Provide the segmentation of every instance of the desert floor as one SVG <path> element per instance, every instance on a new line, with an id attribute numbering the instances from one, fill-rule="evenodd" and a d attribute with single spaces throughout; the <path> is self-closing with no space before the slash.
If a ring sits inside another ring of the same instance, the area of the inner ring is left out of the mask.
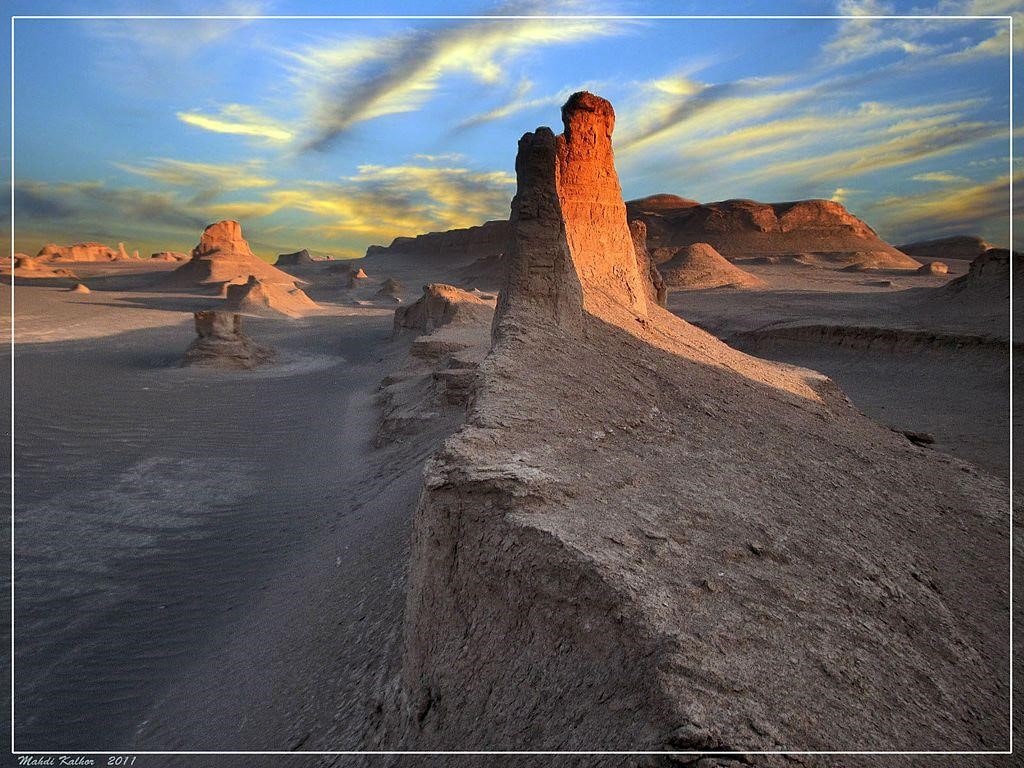
<path id="1" fill-rule="evenodd" d="M 458 410 L 441 415 L 430 430 L 382 448 L 373 447 L 379 415 L 374 399 L 380 380 L 403 364 L 410 338 L 391 339 L 392 307 L 371 298 L 381 280 L 392 275 L 404 283 L 407 303 L 418 297 L 421 283 L 445 278 L 445 268 L 367 262 L 368 285 L 346 291 L 334 277 L 302 273 L 322 311 L 299 320 L 245 318 L 245 333 L 279 351 L 278 363 L 252 372 L 224 373 L 177 367 L 193 335 L 191 311 L 218 306 L 219 298 L 152 290 L 149 283 L 169 265 L 74 265 L 92 294 L 69 293 L 67 280 L 18 280 L 15 290 L 16 729 L 18 750 L 231 749 L 317 750 L 375 748 L 375 712 L 400 639 L 410 520 L 420 489 L 423 460 L 459 422 Z M 750 353 L 813 368 L 833 378 L 859 409 L 884 425 L 935 435 L 934 450 L 950 452 L 1009 482 L 1008 346 L 972 320 L 933 308 L 926 293 L 967 270 L 967 262 L 952 262 L 948 277 L 851 273 L 784 265 L 743 265 L 770 284 L 768 290 L 675 292 L 668 308 Z M 969 344 L 927 340 L 928 335 L 986 338 Z M 0 296 L 8 307 L 12 287 L 2 285 Z M 864 328 L 908 332 L 880 336 Z M 813 326 L 846 329 L 822 335 Z"/>

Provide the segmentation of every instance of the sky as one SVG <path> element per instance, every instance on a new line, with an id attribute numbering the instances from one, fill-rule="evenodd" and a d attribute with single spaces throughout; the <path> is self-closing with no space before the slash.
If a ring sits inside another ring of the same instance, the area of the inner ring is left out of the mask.
<path id="1" fill-rule="evenodd" d="M 706 202 L 739 197 L 774 202 L 818 197 L 840 201 L 893 244 L 952 234 L 976 234 L 1005 247 L 1010 237 L 1009 187 L 1024 171 L 1010 150 L 1010 20 L 942 17 L 1010 14 L 1019 4 L 1004 0 L 733 2 L 728 3 L 615 1 L 377 2 L 322 3 L 281 0 L 161 3 L 16 1 L 6 5 L 14 19 L 13 187 L 15 251 L 34 253 L 48 242 L 98 241 L 147 252 L 192 249 L 206 223 L 234 217 L 257 253 L 265 257 L 302 248 L 339 257 L 360 257 L 370 244 L 507 217 L 515 186 L 514 161 L 519 136 L 544 124 L 561 131 L 559 107 L 573 91 L 587 89 L 609 99 L 617 112 L 614 148 L 625 199 L 666 192 Z M 155 12 L 173 16 L 204 14 L 263 18 L 65 19 L 53 15 L 149 15 Z M 655 19 L 651 15 L 713 13 L 732 15 L 796 15 L 785 19 Z M 1024 14 L 1014 16 L 1013 60 L 1024 50 Z M 392 18 L 314 19 L 310 15 L 387 15 Z M 458 15 L 448 19 L 394 18 L 422 14 Z M 937 18 L 868 19 L 863 16 L 913 15 Z"/>

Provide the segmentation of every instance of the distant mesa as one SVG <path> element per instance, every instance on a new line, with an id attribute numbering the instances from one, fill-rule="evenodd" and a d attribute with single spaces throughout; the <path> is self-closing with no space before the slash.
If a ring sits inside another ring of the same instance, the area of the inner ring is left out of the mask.
<path id="1" fill-rule="evenodd" d="M 670 260 L 660 266 L 659 270 L 666 284 L 672 288 L 691 289 L 706 289 L 724 287 L 747 288 L 765 287 L 764 281 L 728 261 L 714 247 L 707 243 L 695 243 L 680 248 Z"/>
<path id="2" fill-rule="evenodd" d="M 423 295 L 409 306 L 396 308 L 394 319 L 394 331 L 396 335 L 405 330 L 413 330 L 423 333 L 429 333 L 440 327 L 452 324 L 461 325 L 470 325 L 491 316 L 493 309 L 492 304 L 472 293 L 447 284 L 434 283 L 423 286 Z"/>
<path id="3" fill-rule="evenodd" d="M 642 212 L 652 214 L 683 209 L 700 205 L 699 201 L 694 200 L 667 193 L 659 193 L 638 199 L 629 201 L 626 204 L 632 215 Z"/>
<path id="4" fill-rule="evenodd" d="M 968 235 L 959 235 L 914 242 L 898 246 L 899 250 L 917 259 L 925 260 L 940 259 L 950 259 L 973 260 L 993 247 L 981 237 Z"/>
<path id="5" fill-rule="evenodd" d="M 250 275 L 247 281 L 241 284 L 230 283 L 225 285 L 225 292 L 228 310 L 245 313 L 280 315 L 291 317 L 298 317 L 318 308 L 315 302 L 311 299 L 299 288 L 289 288 L 280 284 L 260 281 L 255 275 Z"/>
<path id="6" fill-rule="evenodd" d="M 274 351 L 258 345 L 241 332 L 241 316 L 232 312 L 212 311 L 194 312 L 195 326 L 197 337 L 187 349 L 182 362 L 182 366 L 194 366 L 232 370 L 248 370 L 272 361 L 275 357 Z"/>
<path id="7" fill-rule="evenodd" d="M 90 289 L 86 285 L 82 283 L 78 283 L 68 290 L 72 292 L 83 294 L 87 294 L 91 293 Z"/>
<path id="8" fill-rule="evenodd" d="M 166 251 L 154 253 L 149 257 L 153 260 L 171 262 L 187 261 L 190 257 L 190 255 L 182 252 Z"/>
<path id="9" fill-rule="evenodd" d="M 291 266 L 303 266 L 316 263 L 316 260 L 313 259 L 307 249 L 303 249 L 293 253 L 283 254 L 279 254 L 274 266 L 278 267 Z"/>
<path id="10" fill-rule="evenodd" d="M 779 203 L 764 203 L 743 199 L 697 204 L 682 197 L 673 205 L 671 195 L 655 195 L 626 203 L 630 218 L 638 218 L 647 224 L 648 245 L 658 261 L 659 249 L 706 242 L 728 259 L 773 255 L 792 256 L 803 253 L 815 253 L 823 265 L 842 266 L 869 261 L 877 268 L 916 269 L 921 264 L 880 239 L 873 229 L 836 202 L 825 200 L 807 200 Z"/>
<path id="11" fill-rule="evenodd" d="M 84 242 L 66 246 L 62 246 L 50 243 L 44 246 L 37 254 L 37 258 L 47 261 L 76 261 L 89 262 L 118 260 L 122 258 L 123 244 L 119 244 L 120 249 L 114 249 L 102 243 L 90 242 Z M 123 258 L 128 258 L 126 251 Z"/>
<path id="12" fill-rule="evenodd" d="M 805 263 L 830 268 L 861 264 L 873 269 L 917 269 L 921 263 L 882 240 L 872 228 L 834 201 L 821 200 L 769 203 L 738 199 L 703 204 L 677 195 L 663 193 L 625 202 L 627 219 L 642 221 L 646 227 L 647 249 L 656 265 L 672 258 L 681 247 L 700 242 L 709 243 L 727 259 L 774 258 L 794 260 L 803 257 Z M 490 221 L 480 226 L 397 238 L 388 246 L 369 246 L 366 257 L 395 256 L 455 265 L 466 265 L 466 282 L 478 274 L 483 281 L 491 277 L 485 270 L 494 267 L 505 253 L 510 232 L 508 221 Z"/>
<path id="13" fill-rule="evenodd" d="M 458 263 L 471 261 L 503 253 L 508 242 L 509 226 L 506 220 L 494 220 L 475 227 L 423 234 L 415 237 L 398 237 L 388 246 L 371 245 L 367 250 L 366 258 L 378 258 L 383 256 L 414 257 L 418 260 Z"/>
<path id="14" fill-rule="evenodd" d="M 167 286 L 196 287 L 214 287 L 226 283 L 245 282 L 251 274 L 264 283 L 270 283 L 296 288 L 296 278 L 280 270 L 255 256 L 243 236 L 239 222 L 232 220 L 224 220 L 208 226 L 204 231 L 199 242 L 192 251 L 190 260 L 168 275 L 163 283 Z"/>
<path id="15" fill-rule="evenodd" d="M 943 275 L 948 274 L 949 269 L 948 265 L 943 262 L 935 260 L 923 265 L 916 271 L 920 274 L 935 275 Z"/>

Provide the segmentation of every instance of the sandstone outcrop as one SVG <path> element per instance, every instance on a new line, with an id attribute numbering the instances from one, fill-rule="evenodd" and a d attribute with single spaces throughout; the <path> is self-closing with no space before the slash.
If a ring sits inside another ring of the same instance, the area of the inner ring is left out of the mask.
<path id="1" fill-rule="evenodd" d="M 921 259 L 953 259 L 972 260 L 994 247 L 981 237 L 961 235 L 914 242 L 898 246 L 899 250 L 914 258 Z"/>
<path id="2" fill-rule="evenodd" d="M 197 337 L 187 349 L 182 362 L 182 366 L 195 366 L 234 370 L 249 370 L 273 360 L 275 356 L 274 352 L 255 343 L 241 331 L 241 315 L 228 312 L 214 311 L 202 311 L 193 313 Z"/>
<path id="3" fill-rule="evenodd" d="M 227 306 L 231 311 L 254 314 L 277 314 L 292 317 L 299 317 L 318 307 L 300 288 L 290 288 L 280 284 L 263 281 L 251 274 L 246 282 L 240 284 L 234 283 L 226 284 L 225 291 Z"/>
<path id="4" fill-rule="evenodd" d="M 668 290 L 662 275 L 654 261 L 648 249 L 646 239 L 646 226 L 642 221 L 634 220 L 629 222 L 629 226 L 636 256 L 638 269 L 642 277 L 646 275 L 645 286 L 649 300 L 662 307 L 666 306 Z"/>
<path id="5" fill-rule="evenodd" d="M 869 262 L 876 268 L 915 269 L 921 264 L 880 239 L 873 229 L 836 202 L 825 200 L 807 200 L 779 203 L 762 203 L 751 200 L 740 199 L 702 204 L 669 195 L 657 195 L 626 203 L 630 217 L 642 220 L 647 226 L 649 247 L 655 255 L 663 247 L 679 247 L 700 242 L 708 243 L 728 259 L 773 255 L 795 257 L 802 254 L 815 254 L 821 262 L 841 266 Z"/>
<path id="6" fill-rule="evenodd" d="M 279 254 L 274 266 L 278 267 L 291 266 L 304 266 L 316 263 L 306 248 L 296 252 L 287 254 Z"/>
<path id="7" fill-rule="evenodd" d="M 70 289 L 69 288 L 69 292 L 81 293 L 82 294 L 87 294 L 91 293 L 90 289 L 86 285 L 82 283 L 78 283 Z"/>
<path id="8" fill-rule="evenodd" d="M 367 250 L 366 257 L 375 258 L 391 256 L 436 262 L 449 262 L 453 264 L 467 263 L 474 260 L 503 253 L 508 241 L 508 221 L 487 221 L 479 226 L 442 232 L 433 232 L 411 237 L 398 237 L 388 246 L 371 245 Z"/>
<path id="9" fill-rule="evenodd" d="M 189 254 L 180 252 L 166 251 L 152 253 L 150 259 L 170 262 L 179 261 L 186 261 L 190 258 Z"/>
<path id="10" fill-rule="evenodd" d="M 128 260 L 130 257 L 127 251 L 123 242 L 118 242 L 118 250 L 115 259 L 118 260 Z"/>
<path id="11" fill-rule="evenodd" d="M 296 287 L 296 278 L 280 270 L 255 256 L 242 235 L 241 226 L 237 221 L 225 220 L 208 226 L 204 231 L 199 242 L 192 251 L 190 260 L 167 276 L 165 284 L 169 286 L 191 287 L 218 286 L 224 283 L 246 281 L 251 274 L 265 283 L 272 283 L 292 288 Z"/>
<path id="12" fill-rule="evenodd" d="M 949 456 L 921 448 L 861 415 L 829 380 L 814 372 L 746 356 L 647 300 L 623 209 L 614 205 L 611 149 L 612 107 L 591 94 L 576 94 L 563 109 L 564 137 L 542 128 L 520 140 L 505 289 L 494 320 L 493 347 L 478 368 L 466 423 L 429 463 L 414 523 L 399 696 L 395 700 L 396 743 L 408 749 L 683 750 L 694 764 L 707 752 L 863 749 L 975 749 L 1007 744 L 1007 504 L 1002 483 Z M 592 765 L 593 757 L 564 755 L 562 765 Z M 761 755 L 758 765 L 789 765 L 786 756 Z"/>
<path id="13" fill-rule="evenodd" d="M 710 245 L 706 243 L 696 243 L 678 249 L 670 260 L 658 267 L 663 279 L 671 288 L 694 289 L 705 289 L 723 287 L 750 288 L 764 287 L 765 282 L 728 261 Z"/>
<path id="14" fill-rule="evenodd" d="M 52 261 L 113 261 L 119 257 L 119 252 L 101 243 L 87 242 L 79 243 L 68 246 L 61 246 L 54 244 L 47 244 L 37 254 L 38 259 Z"/>

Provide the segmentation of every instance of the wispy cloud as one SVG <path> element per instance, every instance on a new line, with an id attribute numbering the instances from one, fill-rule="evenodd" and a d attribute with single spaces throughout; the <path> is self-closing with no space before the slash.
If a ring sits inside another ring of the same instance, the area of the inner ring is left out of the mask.
<path id="1" fill-rule="evenodd" d="M 965 186 L 950 186 L 911 196 L 888 196 L 867 206 L 866 211 L 872 220 L 900 240 L 926 236 L 938 236 L 955 233 L 989 233 L 993 239 L 1005 239 L 1009 205 L 1009 176 L 1001 176 L 991 181 Z M 1024 181 L 1024 171 L 1014 174 L 1014 185 Z"/>
<path id="2" fill-rule="evenodd" d="M 265 163 L 257 159 L 233 164 L 217 164 L 186 161 L 167 158 L 151 158 L 139 164 L 116 164 L 122 170 L 166 184 L 202 190 L 215 189 L 221 190 L 230 189 L 264 188 L 274 186 L 277 181 L 265 175 Z"/>
<path id="3" fill-rule="evenodd" d="M 418 110 L 440 87 L 445 77 L 467 77 L 478 82 L 493 85 L 506 81 L 510 62 L 549 46 L 567 44 L 617 32 L 624 24 L 585 18 L 561 20 L 555 23 L 542 19 L 524 18 L 515 20 L 477 20 L 425 26 L 382 39 L 349 39 L 322 42 L 298 51 L 282 52 L 290 60 L 293 85 L 298 92 L 308 94 L 311 133 L 304 143 L 305 149 L 323 149 L 357 123 L 386 115 Z"/>
<path id="4" fill-rule="evenodd" d="M 943 171 L 935 171 L 916 174 L 911 177 L 912 180 L 922 182 L 944 184 L 969 182 L 969 179 L 963 176 Z"/>
<path id="5" fill-rule="evenodd" d="M 252 137 L 273 142 L 288 142 L 294 138 L 294 132 L 279 122 L 264 115 L 254 108 L 239 104 L 226 104 L 214 116 L 197 111 L 183 111 L 177 113 L 178 119 L 187 124 L 212 132 Z"/>
<path id="6" fill-rule="evenodd" d="M 318 231 L 334 236 L 355 234 L 386 240 L 399 235 L 414 235 L 425 231 L 473 226 L 487 219 L 507 217 L 509 202 L 514 190 L 514 175 L 502 171 L 486 172 L 457 167 L 440 167 L 408 164 L 392 166 L 362 165 L 356 174 L 335 182 L 311 182 L 271 191 L 256 200 L 215 206 L 220 214 L 241 217 L 265 217 L 286 210 L 308 214 L 316 219 Z"/>
<path id="7" fill-rule="evenodd" d="M 534 97 L 529 96 L 534 87 L 530 81 L 526 80 L 520 82 L 515 91 L 505 103 L 486 111 L 475 114 L 461 121 L 455 128 L 456 132 L 470 129 L 489 123 L 505 119 L 522 112 L 546 107 L 561 106 L 573 92 L 580 90 L 600 90 L 596 84 L 592 83 L 577 84 L 573 87 L 566 87 L 555 93 L 544 96 Z"/>

